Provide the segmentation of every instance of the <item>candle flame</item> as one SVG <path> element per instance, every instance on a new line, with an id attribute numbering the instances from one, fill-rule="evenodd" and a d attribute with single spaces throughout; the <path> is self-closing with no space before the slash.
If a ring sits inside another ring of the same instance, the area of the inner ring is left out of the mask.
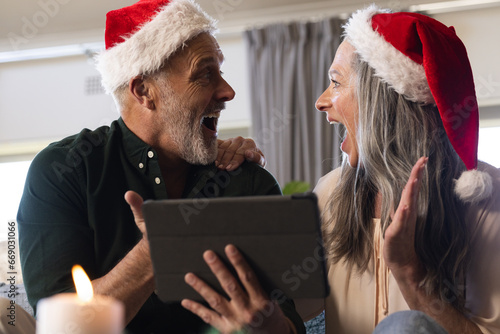
<path id="1" fill-rule="evenodd" d="M 90 301 L 93 297 L 93 288 L 90 280 L 83 268 L 79 265 L 75 265 L 72 269 L 72 274 L 76 289 L 78 297 L 82 300 L 86 302 Z"/>

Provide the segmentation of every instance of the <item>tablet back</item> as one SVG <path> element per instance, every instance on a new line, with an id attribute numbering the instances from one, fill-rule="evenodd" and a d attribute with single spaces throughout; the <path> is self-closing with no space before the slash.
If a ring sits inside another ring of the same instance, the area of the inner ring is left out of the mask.
<path id="1" fill-rule="evenodd" d="M 157 294 L 165 302 L 179 301 L 185 298 L 200 300 L 200 295 L 184 282 L 184 275 L 190 271 L 203 279 L 219 292 L 224 294 L 218 282 L 201 256 L 205 250 L 212 249 L 228 264 L 223 248 L 228 244 L 234 244 L 244 255 L 255 271 L 263 287 L 273 299 L 279 299 L 284 295 L 290 298 L 324 298 L 328 293 L 328 289 L 318 211 L 317 200 L 313 193 L 288 196 L 258 196 L 223 198 L 146 201 L 142 207 L 146 225 L 155 275 Z"/>

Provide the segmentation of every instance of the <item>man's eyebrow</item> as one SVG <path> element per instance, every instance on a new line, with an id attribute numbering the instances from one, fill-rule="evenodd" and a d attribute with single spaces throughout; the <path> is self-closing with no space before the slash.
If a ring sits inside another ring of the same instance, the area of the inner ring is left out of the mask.
<path id="1" fill-rule="evenodd" d="M 215 65 L 219 66 L 224 61 L 224 57 L 222 56 L 218 59 L 212 56 L 208 56 L 210 57 L 206 57 L 202 58 L 194 64 L 194 68 L 197 69 L 203 68 L 208 65 Z"/>

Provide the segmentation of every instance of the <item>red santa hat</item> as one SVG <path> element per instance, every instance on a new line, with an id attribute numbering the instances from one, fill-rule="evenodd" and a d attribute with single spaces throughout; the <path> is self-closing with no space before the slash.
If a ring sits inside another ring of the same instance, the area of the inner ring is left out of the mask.
<path id="1" fill-rule="evenodd" d="M 119 87 L 128 83 L 130 79 L 138 75 L 152 73 L 160 68 L 169 57 L 189 40 L 204 32 L 213 34 L 217 31 L 216 26 L 216 21 L 205 13 L 193 0 L 141 0 L 130 6 L 109 12 L 106 17 L 105 43 L 107 48 L 96 57 L 96 66 L 102 77 L 102 83 L 107 93 L 112 93 Z"/>
<path id="2" fill-rule="evenodd" d="M 479 116 L 472 72 L 465 47 L 457 36 L 453 27 L 448 27 L 432 18 L 421 14 L 404 12 L 391 13 L 374 5 L 353 14 L 344 27 L 346 40 L 353 45 L 361 59 L 374 69 L 376 75 L 396 91 L 412 101 L 436 105 L 438 109 L 448 138 L 456 152 L 464 163 L 468 171 L 464 172 L 456 182 L 455 191 L 464 202 L 476 202 L 489 197 L 492 191 L 492 180 L 489 174 L 477 171 L 477 155 Z"/>

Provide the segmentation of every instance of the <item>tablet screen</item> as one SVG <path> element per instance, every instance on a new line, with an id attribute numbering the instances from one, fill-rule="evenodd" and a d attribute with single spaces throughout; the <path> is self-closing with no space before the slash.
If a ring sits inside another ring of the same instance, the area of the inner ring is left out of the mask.
<path id="1" fill-rule="evenodd" d="M 201 300 L 197 292 L 184 282 L 184 277 L 187 272 L 192 272 L 204 280 L 220 293 L 225 294 L 202 257 L 203 251 L 211 249 L 228 263 L 224 253 L 224 247 L 228 244 L 234 244 L 243 254 L 258 276 L 262 286 L 272 299 L 278 299 L 283 295 L 289 298 L 324 298 L 328 293 L 328 288 L 316 195 L 309 193 L 291 196 L 256 196 L 223 198 L 146 201 L 143 206 L 143 212 L 146 224 L 156 282 L 156 292 L 163 302 L 179 301 L 185 298 Z"/>

